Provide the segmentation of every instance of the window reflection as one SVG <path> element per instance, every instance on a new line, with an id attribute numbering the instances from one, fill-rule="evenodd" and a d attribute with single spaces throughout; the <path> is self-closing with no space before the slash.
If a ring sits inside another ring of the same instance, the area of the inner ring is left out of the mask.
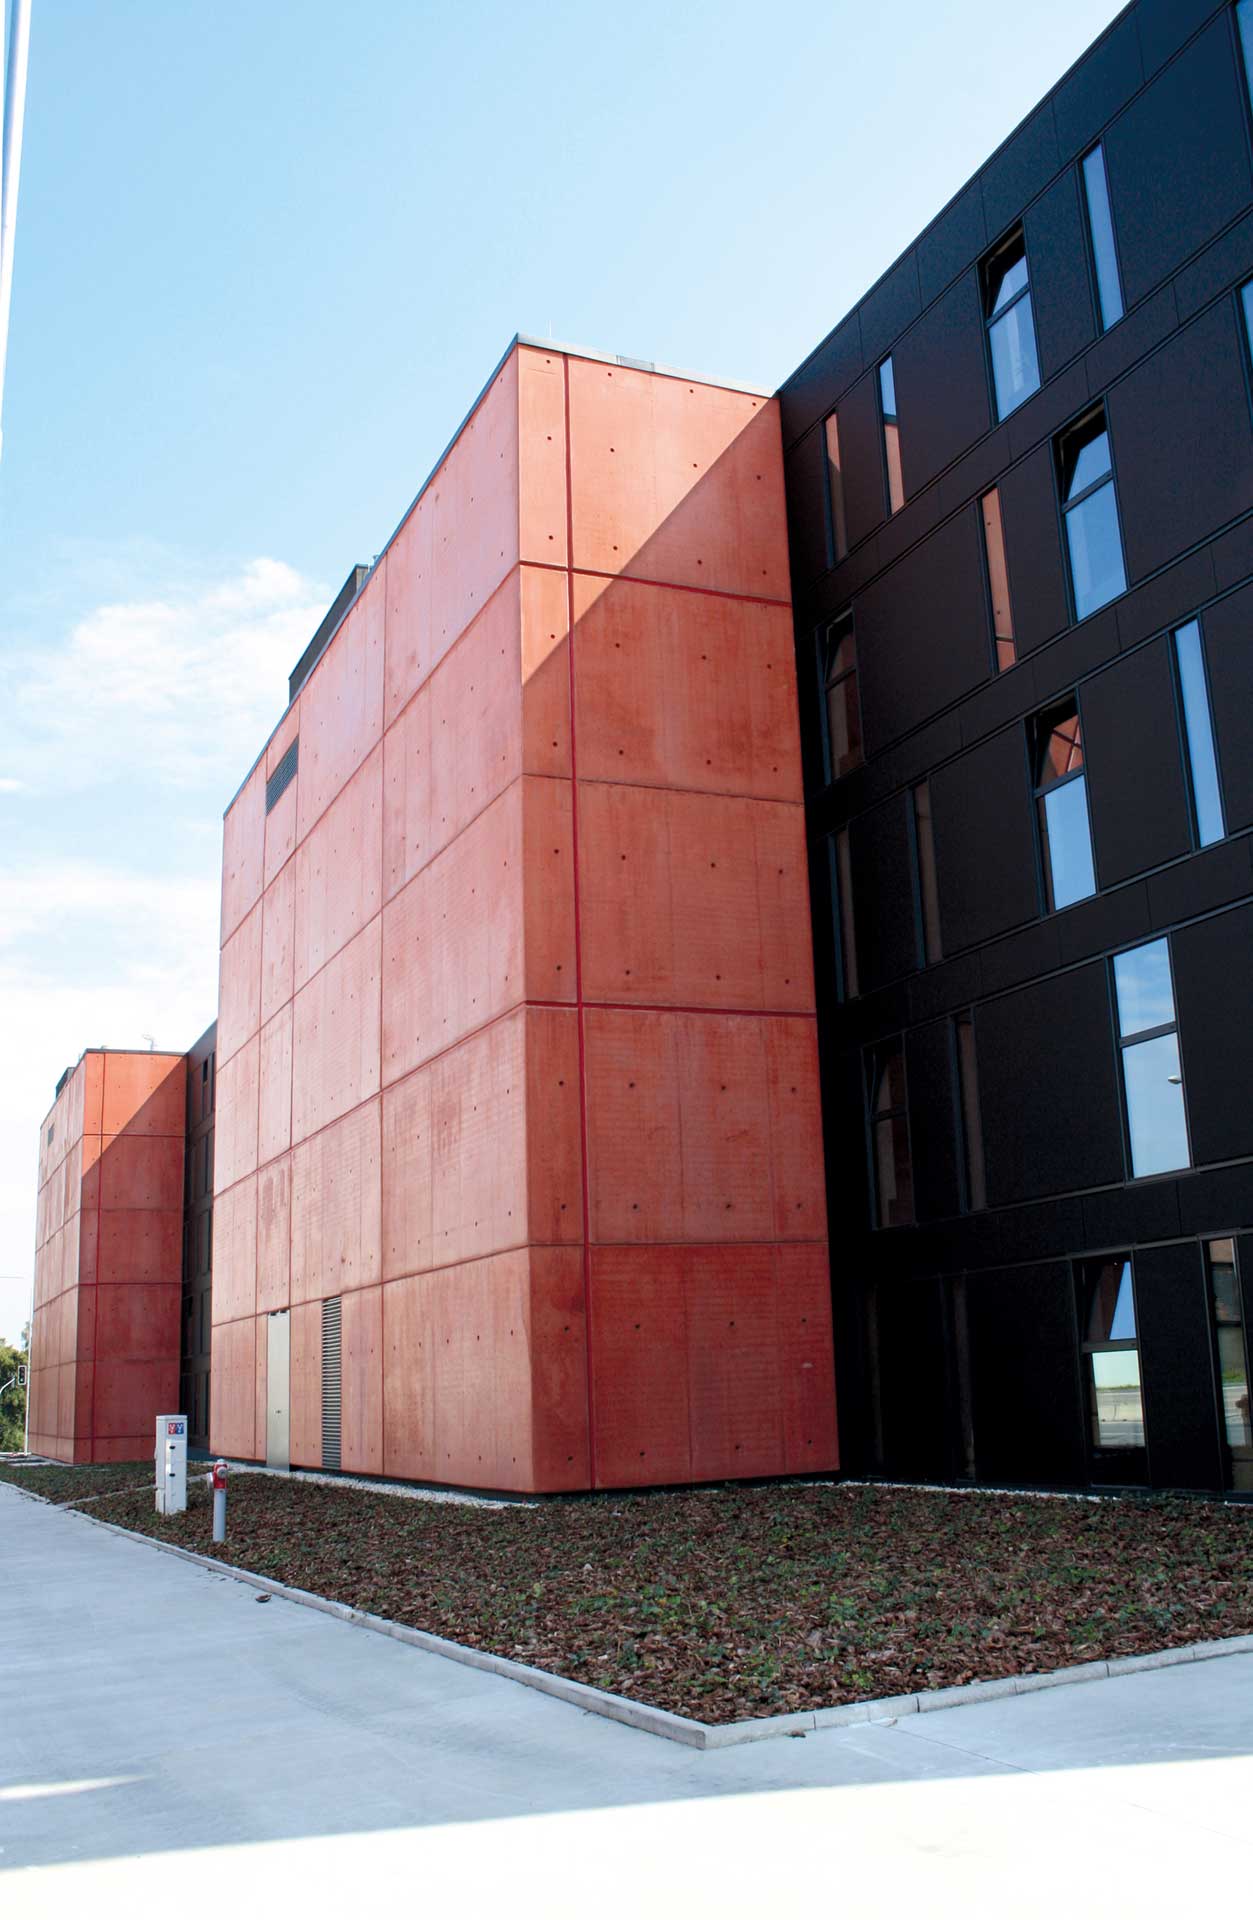
<path id="1" fill-rule="evenodd" d="M 984 296 L 998 418 L 1003 419 L 1039 388 L 1040 379 L 1024 236 L 1020 228 L 983 264 Z"/>
<path id="2" fill-rule="evenodd" d="M 1176 631 L 1174 638 L 1188 752 L 1188 765 L 1198 846 L 1205 847 L 1224 837 L 1225 831 L 1209 696 L 1199 623 L 1195 619 Z"/>
<path id="3" fill-rule="evenodd" d="M 1124 311 L 1103 147 L 1097 145 L 1083 160 L 1082 169 L 1088 216 L 1088 225 L 1098 296 L 1102 329 L 1107 330 L 1121 318 Z"/>
<path id="4" fill-rule="evenodd" d="M 1013 623 L 999 494 L 998 489 L 992 489 L 981 500 L 986 562 L 993 617 L 993 630 L 996 642 L 998 671 L 1004 671 L 1016 664 Z"/>
<path id="5" fill-rule="evenodd" d="M 913 1224 L 914 1217 L 913 1181 L 907 1116 L 904 1059 L 900 1040 L 893 1040 L 875 1049 L 872 1058 L 872 1134 L 877 1225 L 885 1227 Z"/>
<path id="6" fill-rule="evenodd" d="M 1138 1351 L 1132 1264 L 1128 1258 L 1087 1263 L 1080 1269 L 1081 1303 L 1091 1442 L 1095 1454 L 1093 1478 L 1101 1478 L 1099 1455 L 1108 1452 L 1127 1454 L 1144 1448 L 1145 1434 Z"/>
<path id="7" fill-rule="evenodd" d="M 888 488 L 889 512 L 895 514 L 903 506 L 905 499 L 903 484 L 893 362 L 890 356 L 880 365 L 879 374 L 881 415 Z"/>
<path id="8" fill-rule="evenodd" d="M 1095 893 L 1095 878 L 1087 803 L 1081 727 L 1076 703 L 1074 698 L 1036 718 L 1035 773 L 1038 824 L 1047 908 L 1056 912 Z"/>
<path id="9" fill-rule="evenodd" d="M 848 548 L 844 488 L 837 416 L 833 412 L 825 423 L 827 465 L 828 503 L 832 564 L 838 564 L 846 557 Z"/>
<path id="10" fill-rule="evenodd" d="M 1081 620 L 1123 592 L 1126 584 L 1108 435 L 1103 408 L 1098 410 L 1058 439 L 1058 461 L 1076 617 Z"/>
<path id="11" fill-rule="evenodd" d="M 846 614 L 830 624 L 824 637 L 824 661 L 823 666 L 828 779 L 837 779 L 862 762 L 863 753 L 854 629 L 851 614 Z"/>
<path id="12" fill-rule="evenodd" d="M 1216 1339 L 1221 1416 L 1228 1461 L 1228 1484 L 1238 1491 L 1253 1491 L 1253 1418 L 1250 1407 L 1249 1374 L 1239 1277 L 1233 1239 L 1221 1239 L 1208 1242 L 1205 1250 Z"/>
<path id="13" fill-rule="evenodd" d="M 1160 939 L 1114 957 L 1114 971 L 1124 1091 L 1133 1179 L 1189 1166 L 1190 1154 L 1168 940 Z"/>

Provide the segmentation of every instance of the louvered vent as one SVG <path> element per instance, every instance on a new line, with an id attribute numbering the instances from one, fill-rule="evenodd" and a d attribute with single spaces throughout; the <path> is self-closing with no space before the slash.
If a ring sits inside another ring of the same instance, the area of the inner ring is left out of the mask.
<path id="1" fill-rule="evenodd" d="M 341 1466 L 341 1299 L 337 1297 L 323 1301 L 322 1314 L 322 1464 L 325 1469 L 339 1470 Z"/>
<path id="2" fill-rule="evenodd" d="M 298 736 L 286 750 L 275 769 L 266 782 L 266 810 L 267 814 L 273 809 L 296 775 L 298 763 Z"/>

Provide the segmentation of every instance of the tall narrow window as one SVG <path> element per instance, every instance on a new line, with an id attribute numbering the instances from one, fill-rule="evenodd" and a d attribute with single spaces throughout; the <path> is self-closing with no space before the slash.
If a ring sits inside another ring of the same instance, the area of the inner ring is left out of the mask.
<path id="1" fill-rule="evenodd" d="M 1225 829 L 1214 741 L 1211 710 L 1200 627 L 1194 619 L 1173 634 L 1184 718 L 1194 818 L 1198 845 L 1205 847 L 1224 837 Z"/>
<path id="2" fill-rule="evenodd" d="M 1081 620 L 1123 592 L 1126 584 L 1108 434 L 1103 407 L 1058 437 L 1057 454 L 1076 618 Z"/>
<path id="3" fill-rule="evenodd" d="M 1246 85 L 1252 99 L 1253 97 L 1253 0 L 1237 0 L 1236 11 L 1237 24 L 1245 71 Z"/>
<path id="4" fill-rule="evenodd" d="M 890 356 L 879 365 L 879 380 L 882 427 L 887 479 L 889 512 L 894 515 L 904 505 L 905 497 L 903 485 L 893 363 Z"/>
<path id="5" fill-rule="evenodd" d="M 967 1011 L 954 1017 L 954 1030 L 960 1099 L 967 1208 L 979 1211 L 987 1206 L 985 1169 L 973 1018 Z"/>
<path id="6" fill-rule="evenodd" d="M 939 904 L 929 783 L 925 781 L 915 786 L 912 794 L 919 916 L 923 965 L 931 964 L 942 958 Z"/>
<path id="7" fill-rule="evenodd" d="M 1084 1264 L 1080 1271 L 1080 1312 L 1087 1383 L 1094 1480 L 1109 1477 L 1101 1472 L 1101 1455 L 1128 1455 L 1144 1448 L 1145 1436 L 1131 1259 L 1116 1258 Z M 1127 1477 L 1126 1470 L 1115 1467 L 1113 1478 Z"/>
<path id="8" fill-rule="evenodd" d="M 823 639 L 823 674 L 826 768 L 828 780 L 838 779 L 863 761 L 862 738 L 853 619 L 851 613 L 845 613 L 827 626 Z"/>
<path id="9" fill-rule="evenodd" d="M 912 1224 L 914 1217 L 913 1185 L 906 1102 L 904 1056 L 899 1038 L 873 1049 L 871 1071 L 871 1119 L 877 1226 L 886 1227 Z"/>
<path id="10" fill-rule="evenodd" d="M 1115 956 L 1114 967 L 1121 1059 L 1133 1179 L 1188 1166 L 1190 1159 L 1168 940 L 1162 938 Z"/>
<path id="11" fill-rule="evenodd" d="M 1250 1406 L 1249 1370 L 1234 1241 L 1229 1238 L 1207 1241 L 1205 1251 L 1216 1338 L 1221 1417 L 1228 1458 L 1228 1484 L 1239 1491 L 1253 1491 L 1253 1417 Z"/>
<path id="12" fill-rule="evenodd" d="M 1253 281 L 1249 281 L 1241 289 L 1241 302 L 1247 345 L 1251 356 L 1253 356 Z"/>
<path id="13" fill-rule="evenodd" d="M 826 420 L 825 429 L 828 518 L 831 564 L 837 564 L 845 558 L 848 548 L 844 491 L 837 415 L 833 412 Z"/>
<path id="14" fill-rule="evenodd" d="M 1098 144 L 1085 157 L 1082 166 L 1092 258 L 1097 288 L 1102 330 L 1107 330 L 1122 318 L 1124 311 L 1103 147 Z"/>
<path id="15" fill-rule="evenodd" d="M 1016 664 L 1016 654 L 999 492 L 995 487 L 983 496 L 981 503 L 984 534 L 985 556 L 992 612 L 998 671 L 1004 671 Z"/>
<path id="16" fill-rule="evenodd" d="M 844 998 L 855 998 L 859 995 L 854 909 L 848 829 L 840 829 L 833 838 L 832 847 L 834 864 L 835 894 L 838 904 L 838 927 Z"/>
<path id="17" fill-rule="evenodd" d="M 1047 908 L 1055 912 L 1095 893 L 1095 883 L 1081 729 L 1076 700 L 1072 699 L 1035 717 L 1034 770 L 1038 823 Z"/>
<path id="18" fill-rule="evenodd" d="M 983 262 L 983 293 L 998 418 L 1004 419 L 1039 388 L 1040 378 L 1024 236 L 1020 227 Z"/>

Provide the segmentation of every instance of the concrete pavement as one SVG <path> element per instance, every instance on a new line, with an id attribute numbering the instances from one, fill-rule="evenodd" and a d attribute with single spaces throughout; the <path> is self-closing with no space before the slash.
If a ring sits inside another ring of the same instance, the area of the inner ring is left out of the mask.
<path id="1" fill-rule="evenodd" d="M 847 1909 L 860 1914 L 1167 1914 L 1246 1897 L 1253 1870 L 1253 1656 L 1245 1655 L 954 1708 L 885 1725 L 835 1729 L 700 1754 L 278 1599 L 262 1605 L 249 1588 L 0 1489 L 0 1903 L 24 1917 L 90 1911 L 268 1914 L 343 1912 L 347 1901 L 403 1900 L 405 1912 L 589 1914 L 754 1913 Z"/>

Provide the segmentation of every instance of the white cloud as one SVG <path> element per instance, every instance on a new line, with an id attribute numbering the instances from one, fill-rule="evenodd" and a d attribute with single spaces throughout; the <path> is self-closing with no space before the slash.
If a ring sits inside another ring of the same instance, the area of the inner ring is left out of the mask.
<path id="1" fill-rule="evenodd" d="M 3 789 L 74 792 L 122 778 L 181 789 L 241 777 L 285 706 L 286 677 L 325 613 L 328 593 L 280 561 L 259 557 L 217 583 L 172 579 L 144 597 L 101 604 L 76 623 L 64 640 L 11 646 L 0 674 L 0 694 L 17 735 Z"/>
<path id="2" fill-rule="evenodd" d="M 0 706 L 7 723 L 2 794 L 29 790 L 34 800 L 0 839 L 0 1057 L 4 1064 L 0 1122 L 0 1336 L 16 1337 L 26 1317 L 33 1255 L 38 1130 L 61 1072 L 88 1047 L 141 1048 L 186 1049 L 216 1016 L 221 810 L 284 709 L 287 675 L 326 611 L 328 593 L 280 561 L 262 557 L 211 580 L 197 568 L 157 555 L 134 599 L 109 599 L 58 633 L 52 607 L 42 607 L 39 632 L 8 641 L 0 668 Z"/>

